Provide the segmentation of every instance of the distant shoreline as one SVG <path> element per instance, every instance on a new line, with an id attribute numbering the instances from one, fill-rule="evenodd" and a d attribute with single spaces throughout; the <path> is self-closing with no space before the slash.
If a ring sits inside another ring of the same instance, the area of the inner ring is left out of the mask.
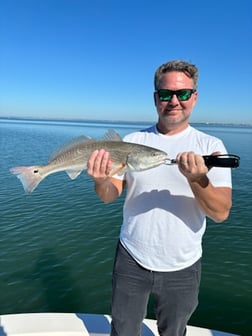
<path id="1" fill-rule="evenodd" d="M 59 123 L 88 123 L 92 124 L 95 123 L 114 124 L 137 125 L 151 125 L 155 123 L 156 122 L 155 120 L 151 121 L 137 121 L 115 120 L 107 120 L 85 119 L 78 119 L 50 118 L 46 118 L 16 117 L 1 117 L 0 115 L 0 122 L 5 122 L 12 121 L 23 122 L 52 123 L 56 122 Z M 198 125 L 221 126 L 225 126 L 248 127 L 252 127 L 252 123 L 235 123 L 213 122 L 191 122 L 191 124 Z"/>

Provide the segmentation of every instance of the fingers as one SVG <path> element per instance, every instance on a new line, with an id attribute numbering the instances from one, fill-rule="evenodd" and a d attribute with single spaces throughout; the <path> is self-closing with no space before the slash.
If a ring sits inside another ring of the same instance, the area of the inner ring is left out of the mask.
<path id="1" fill-rule="evenodd" d="M 193 152 L 184 152 L 178 154 L 176 160 L 178 164 L 180 170 L 183 174 L 187 176 L 194 175 L 200 175 L 205 174 L 209 171 L 205 164 L 203 157 L 200 155 L 198 155 Z"/>
<path id="2" fill-rule="evenodd" d="M 87 166 L 87 173 L 94 178 L 106 178 L 111 170 L 112 166 L 112 163 L 109 157 L 109 153 L 103 149 L 101 150 L 97 150 L 92 153 L 88 161 Z"/>
<path id="3" fill-rule="evenodd" d="M 214 152 L 210 155 L 216 156 L 221 155 L 221 152 L 219 151 L 215 151 L 217 152 Z"/>

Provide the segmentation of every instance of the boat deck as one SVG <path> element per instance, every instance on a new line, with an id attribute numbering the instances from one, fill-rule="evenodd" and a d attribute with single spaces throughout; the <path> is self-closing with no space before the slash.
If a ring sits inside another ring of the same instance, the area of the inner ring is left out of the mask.
<path id="1" fill-rule="evenodd" d="M 106 315 L 92 314 L 66 313 L 30 313 L 28 314 L 14 314 L 0 315 L 0 336 L 70 336 L 109 336 L 110 332 L 110 323 L 111 321 L 110 316 Z M 188 326 L 187 331 L 187 336 L 230 336 L 235 334 L 226 333 L 219 331 L 196 327 Z M 145 319 L 142 328 L 142 336 L 158 336 L 158 333 L 155 320 Z"/>

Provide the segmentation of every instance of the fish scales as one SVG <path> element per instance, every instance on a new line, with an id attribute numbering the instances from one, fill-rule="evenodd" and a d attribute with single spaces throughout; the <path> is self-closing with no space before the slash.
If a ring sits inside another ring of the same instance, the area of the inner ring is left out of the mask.
<path id="1" fill-rule="evenodd" d="M 132 143 L 121 142 L 117 141 L 90 141 L 82 144 L 78 144 L 75 148 L 74 146 L 70 149 L 63 151 L 57 155 L 50 159 L 49 164 L 62 165 L 60 164 L 68 165 L 68 159 L 71 166 L 73 162 L 76 164 L 80 163 L 85 168 L 89 158 L 93 151 L 103 149 L 109 152 L 111 160 L 115 163 L 121 163 L 126 164 L 128 155 L 131 154 L 135 154 L 138 156 L 144 155 L 146 151 L 148 151 L 150 147 L 145 146 Z"/>

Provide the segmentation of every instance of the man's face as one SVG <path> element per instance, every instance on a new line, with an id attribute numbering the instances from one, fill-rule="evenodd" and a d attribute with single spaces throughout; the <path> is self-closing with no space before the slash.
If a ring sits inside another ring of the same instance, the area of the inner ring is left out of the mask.
<path id="1" fill-rule="evenodd" d="M 156 108 L 159 116 L 158 127 L 160 131 L 166 133 L 170 131 L 179 132 L 186 128 L 188 124 L 191 113 L 196 103 L 197 99 L 197 92 L 194 92 L 188 100 L 184 101 L 180 101 L 174 93 L 170 101 L 161 101 L 157 93 L 154 94 Z M 165 73 L 162 78 L 159 89 L 166 89 L 174 91 L 184 89 L 194 89 L 194 84 L 192 79 L 188 77 L 182 72 L 173 71 Z"/>

